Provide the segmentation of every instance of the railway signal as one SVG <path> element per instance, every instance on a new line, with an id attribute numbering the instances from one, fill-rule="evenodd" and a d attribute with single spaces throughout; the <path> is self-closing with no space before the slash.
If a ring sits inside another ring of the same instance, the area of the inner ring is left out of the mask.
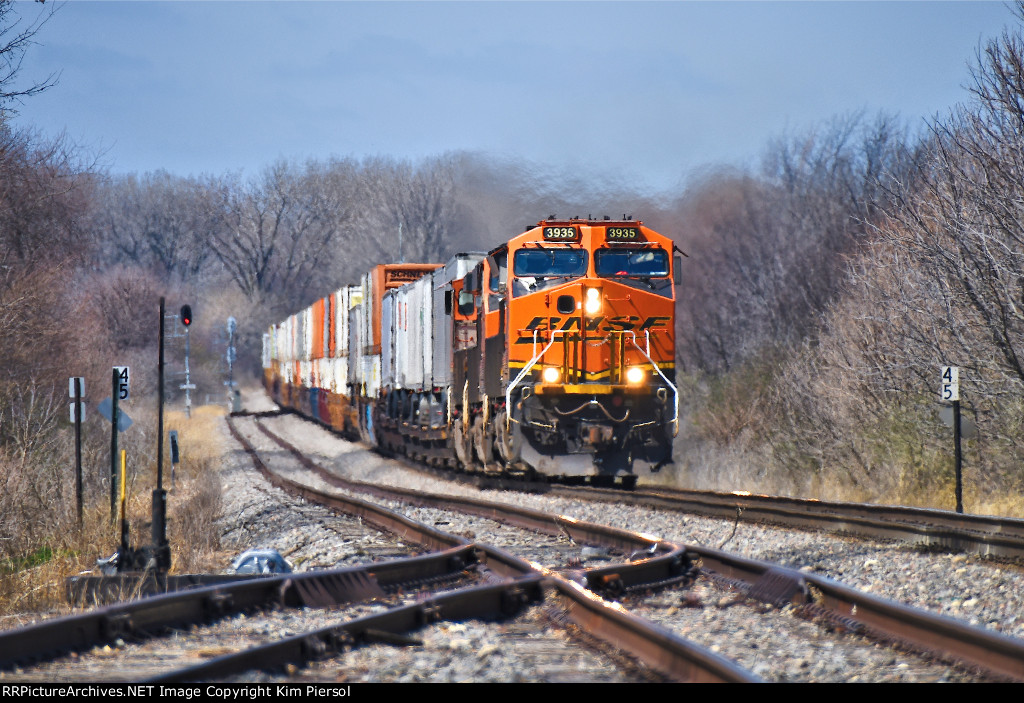
<path id="1" fill-rule="evenodd" d="M 226 352 L 226 358 L 228 369 L 228 380 L 224 383 L 228 388 L 228 402 L 229 412 L 233 413 L 241 411 L 240 399 L 240 395 L 233 380 L 233 366 L 237 358 L 236 354 L 235 339 L 237 327 L 237 319 L 232 316 L 227 319 L 228 344 Z"/>
<path id="2" fill-rule="evenodd" d="M 181 307 L 180 314 L 181 323 L 185 326 L 185 383 L 179 386 L 180 389 L 185 391 L 185 408 L 186 418 L 190 418 L 191 412 L 191 391 L 196 389 L 196 386 L 190 382 L 190 369 L 189 365 L 190 347 L 190 326 L 193 320 L 191 306 L 186 304 Z"/>

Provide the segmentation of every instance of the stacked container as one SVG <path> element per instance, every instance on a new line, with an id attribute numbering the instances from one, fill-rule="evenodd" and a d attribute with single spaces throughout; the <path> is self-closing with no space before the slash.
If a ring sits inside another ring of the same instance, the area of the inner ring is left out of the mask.
<path id="1" fill-rule="evenodd" d="M 414 392 L 425 392 L 442 389 L 451 384 L 451 350 L 452 328 L 449 291 L 451 282 L 464 276 L 484 257 L 483 253 L 458 254 L 444 266 L 413 282 L 389 291 L 382 298 L 381 315 L 381 387 L 386 390 L 406 390 Z"/>
<path id="2" fill-rule="evenodd" d="M 453 316 L 450 311 L 457 302 L 446 298 L 447 292 L 451 290 L 451 283 L 464 277 L 484 258 L 485 253 L 460 253 L 448 261 L 444 267 L 433 274 L 432 281 L 433 331 L 430 354 L 432 386 L 437 389 L 447 388 L 453 383 L 452 364 Z"/>

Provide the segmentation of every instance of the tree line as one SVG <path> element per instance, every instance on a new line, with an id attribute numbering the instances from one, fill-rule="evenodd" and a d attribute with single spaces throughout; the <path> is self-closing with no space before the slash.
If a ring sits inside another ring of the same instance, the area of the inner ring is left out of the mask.
<path id="1" fill-rule="evenodd" d="M 682 357 L 700 402 L 688 439 L 703 450 L 700 482 L 713 483 L 724 476 L 753 483 L 770 477 L 776 489 L 803 495 L 834 493 L 837 487 L 856 498 L 952 505 L 951 429 L 938 420 L 940 366 L 961 367 L 961 396 L 979 436 L 967 444 L 968 490 L 975 509 L 1020 509 L 1024 326 L 1024 41 L 1021 34 L 1024 4 L 1016 4 L 1016 25 L 982 45 L 972 63 L 972 79 L 964 101 L 912 133 L 894 117 L 853 115 L 770 145 L 759 174 L 725 172 L 684 196 L 681 223 L 699 254 L 700 268 L 690 279 L 691 292 L 682 304 Z"/>
<path id="2" fill-rule="evenodd" d="M 114 174 L 99 168 L 68 141 L 16 128 L 0 117 L 0 551 L 14 554 L 69 516 L 69 434 L 61 428 L 67 376 L 85 374 L 89 388 L 101 388 L 113 362 L 137 367 L 140 386 L 152 382 L 156 300 L 191 302 L 196 314 L 193 340 L 201 386 L 220 388 L 224 322 L 230 315 L 239 320 L 239 349 L 255 372 L 261 331 L 268 325 L 385 261 L 442 261 L 458 251 L 486 250 L 549 215 L 632 214 L 673 237 L 687 253 L 678 303 L 678 376 L 687 414 L 677 448 L 677 480 L 688 485 L 823 494 L 843 487 L 851 496 L 878 500 L 933 499 L 951 482 L 947 429 L 935 418 L 939 365 L 960 365 L 965 410 L 980 430 L 967 447 L 975 504 L 1021 490 L 1020 453 L 1024 353 L 1024 6 L 1017 4 L 1018 24 L 979 47 L 965 101 L 919 127 L 891 115 L 849 114 L 767 143 L 757 168 L 719 170 L 673 193 L 652 195 L 602 184 L 596 188 L 540 166 L 463 152 L 415 161 L 384 157 L 275 161 L 256 174 Z M 21 87 L 0 79 L 0 108 L 8 109 L 47 85 Z M 87 459 L 102 465 L 105 447 L 98 441 Z M 0 0 L 0 26 L 9 19 L 10 1 Z"/>

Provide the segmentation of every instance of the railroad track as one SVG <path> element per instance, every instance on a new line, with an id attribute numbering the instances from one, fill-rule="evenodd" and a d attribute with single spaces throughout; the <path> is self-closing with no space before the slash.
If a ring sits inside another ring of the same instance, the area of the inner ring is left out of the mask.
<path id="1" fill-rule="evenodd" d="M 119 661 L 104 669 L 95 662 L 107 656 L 106 650 L 56 663 L 66 677 L 73 662 L 103 678 L 116 670 L 119 678 L 130 672 L 146 681 L 167 682 L 226 677 L 253 669 L 274 669 L 318 659 L 351 646 L 378 639 L 404 642 L 399 633 L 441 620 L 508 617 L 527 604 L 538 601 L 539 583 L 546 582 L 547 599 L 557 601 L 558 618 L 608 638 L 633 641 L 629 648 L 658 663 L 674 679 L 747 681 L 752 677 L 723 659 L 663 632 L 651 631 L 648 624 L 607 605 L 574 583 L 563 580 L 551 587 L 552 576 L 541 573 L 531 564 L 491 546 L 468 545 L 465 538 L 443 532 L 357 499 L 347 500 L 321 494 L 290 479 L 272 474 L 273 480 L 312 497 L 334 501 L 335 506 L 421 547 L 447 549 L 438 558 L 452 570 L 481 572 L 488 585 L 417 597 L 417 603 L 390 607 L 384 612 L 287 636 L 256 646 L 246 646 L 245 637 L 236 637 L 235 650 L 200 665 L 174 668 L 156 674 L 149 670 L 153 658 L 141 653 L 131 667 Z M 18 664 L 32 659 L 45 659 L 66 650 L 83 651 L 98 641 L 112 641 L 122 650 L 127 639 L 151 633 L 180 632 L 183 628 L 208 619 L 275 605 L 320 605 L 335 605 L 351 598 L 352 588 L 330 588 L 339 578 L 364 596 L 373 595 L 382 576 L 405 564 L 391 561 L 354 571 L 320 572 L 218 586 L 144 599 L 132 604 L 116 605 L 82 616 L 64 619 L 0 636 L 0 665 Z M 193 647 L 175 648 L 175 659 L 189 659 L 191 651 L 209 652 L 221 645 L 217 631 L 204 631 L 188 640 L 200 642 Z M 14 678 L 52 680 L 54 668 L 45 666 L 16 670 Z M 621 531 L 612 531 L 616 540 L 639 542 L 645 550 L 650 546 L 646 537 L 630 537 Z M 402 572 L 401 583 L 421 583 L 428 575 Z M 159 660 L 166 665 L 167 647 L 159 647 Z M 422 556 L 415 563 L 429 566 L 435 562 Z M 558 534 L 577 532 L 570 526 L 557 529 Z M 256 589 L 264 598 L 243 597 Z M 250 446 L 250 452 L 261 465 L 259 454 Z M 462 550 L 455 557 L 451 549 Z"/>
<path id="2" fill-rule="evenodd" d="M 699 547 L 684 549 L 649 536 L 604 528 L 527 509 L 509 511 L 480 500 L 454 500 L 452 495 L 426 496 L 399 491 L 386 500 L 419 501 L 421 510 L 443 511 L 426 515 L 422 521 L 432 526 L 454 524 L 453 511 L 473 510 L 482 521 L 500 520 L 502 529 L 545 531 L 554 541 L 549 552 L 542 551 L 535 561 L 548 567 L 541 572 L 545 594 L 539 598 L 522 591 L 512 599 L 524 605 L 545 601 L 546 618 L 565 623 L 577 630 L 589 628 L 592 621 L 605 618 L 603 601 L 588 595 L 582 586 L 623 602 L 664 625 L 662 630 L 645 625 L 636 631 L 636 618 L 626 618 L 626 623 L 610 621 L 588 636 L 595 643 L 605 642 L 633 651 L 626 661 L 656 660 L 665 656 L 663 643 L 654 643 L 667 636 L 675 648 L 683 646 L 679 631 L 715 630 L 716 626 L 705 619 L 710 612 L 716 618 L 737 614 L 742 621 L 765 621 L 761 629 L 782 630 L 780 624 L 769 619 L 795 621 L 789 611 L 795 611 L 805 619 L 825 621 L 829 630 L 853 631 L 883 639 L 899 639 L 920 649 L 946 631 L 958 642 L 971 642 L 972 652 L 952 652 L 946 644 L 941 648 L 946 657 L 991 668 L 983 677 L 1021 679 L 1019 642 L 966 628 L 943 618 L 926 617 L 908 625 L 904 613 L 894 614 L 876 603 L 879 599 L 854 593 L 826 580 Z M 316 630 L 311 628 L 275 643 L 276 653 L 253 659 L 250 651 L 259 648 L 242 646 L 244 652 L 216 657 L 202 668 L 180 669 L 142 677 L 166 681 L 224 677 L 253 669 L 276 669 L 283 665 L 303 663 L 310 666 L 291 672 L 292 678 L 314 670 L 338 672 L 337 666 L 346 667 L 375 647 L 360 647 L 340 660 L 329 658 L 333 652 L 368 642 L 381 633 L 399 629 L 393 622 L 386 625 L 356 625 L 354 633 L 335 624 Z M 250 439 L 262 436 L 277 446 L 263 444 L 260 450 L 252 449 L 257 462 L 260 456 L 272 456 L 276 467 L 288 455 L 293 465 L 282 470 L 289 476 L 276 479 L 295 482 L 289 489 L 309 492 L 312 474 L 327 482 L 321 471 L 330 475 L 308 459 L 300 460 L 301 453 L 270 432 L 248 431 Z M 690 659 L 695 651 L 715 662 L 720 659 L 689 643 L 690 653 L 684 656 L 676 650 L 674 668 L 641 665 L 635 670 L 680 680 L 706 680 L 707 673 L 694 675 L 695 665 Z M 431 635 L 443 642 L 464 642 L 458 635 L 458 624 L 430 623 L 430 619 L 450 616 L 442 611 L 428 617 L 413 603 L 407 619 L 415 625 L 428 625 L 423 640 L 429 643 Z M 684 583 L 689 576 L 686 567 L 695 562 L 700 564 L 705 574 L 717 573 L 717 581 L 702 579 L 700 589 L 664 589 L 650 596 L 648 585 L 658 582 Z M 781 677 L 766 662 L 772 660 L 761 652 L 761 662 L 756 657 L 744 666 L 767 678 L 777 680 L 801 680 L 799 671 Z M 918 657 L 905 666 L 922 670 L 922 681 L 943 678 L 943 667 Z M 758 678 L 734 662 L 725 666 L 733 680 L 750 680 Z M 331 493 L 374 490 L 382 503 L 381 486 L 361 486 L 350 483 L 342 489 L 333 486 Z M 489 555 L 481 561 L 487 571 L 504 562 L 477 545 L 472 548 Z M 606 567 L 594 567 L 582 558 L 587 553 L 611 560 Z M 371 520 L 364 507 L 337 508 L 356 513 L 363 522 Z M 422 543 L 426 548 L 443 549 L 434 535 Z M 384 660 L 393 662 L 399 657 L 390 643 Z M 572 647 L 559 651 L 556 659 L 570 661 Z M 248 663 L 235 663 L 236 669 L 223 669 L 225 657 Z M 479 650 L 501 651 L 502 644 L 484 644 Z M 407 525 L 380 528 L 390 532 L 412 529 Z M 491 536 L 493 528 L 481 525 L 473 530 Z M 522 536 L 510 538 L 512 547 L 521 548 Z M 502 573 L 501 578 L 528 579 L 523 571 L 517 576 Z M 218 646 L 210 644 L 198 648 L 207 655 Z M 355 617 L 357 610 L 337 613 L 337 617 Z M 890 624 L 891 618 L 901 623 L 895 631 Z M 402 533 L 401 542 L 411 542 L 408 533 Z M 416 640 L 397 640 L 399 646 Z M 613 607 L 610 612 L 622 613 L 621 607 Z M 761 637 L 754 648 L 765 646 Z M 635 565 L 623 560 L 632 555 Z M 389 610 L 402 610 L 393 602 Z M 561 541 L 566 538 L 571 540 L 569 548 Z M 217 636 L 211 633 L 208 641 L 213 642 Z M 16 649 L 24 657 L 25 647 Z M 469 538 L 462 536 L 463 548 Z M 870 644 L 857 645 L 870 650 Z M 637 640 L 646 640 L 641 648 Z M 881 608 L 883 615 L 873 614 Z M 834 635 L 841 639 L 850 635 Z M 528 564 L 534 575 L 538 572 Z"/>
<path id="3" fill-rule="evenodd" d="M 728 493 L 686 490 L 667 487 L 643 487 L 631 492 L 579 487 L 554 487 L 550 488 L 552 495 L 622 503 L 693 514 L 811 530 L 825 530 L 872 539 L 896 540 L 927 548 L 958 552 L 970 552 L 985 556 L 1017 560 L 1024 559 L 1024 519 L 960 514 L 951 511 L 909 507 L 822 501 L 734 492 Z"/>
<path id="4" fill-rule="evenodd" d="M 665 486 L 640 486 L 632 490 L 613 489 L 530 481 L 467 473 L 429 466 L 397 456 L 410 469 L 448 481 L 454 481 L 483 490 L 511 490 L 571 499 L 635 505 L 641 507 L 733 520 L 818 531 L 822 530 L 870 539 L 895 540 L 930 549 L 973 553 L 985 556 L 1018 561 L 1024 559 L 1024 519 L 966 514 L 945 510 L 885 505 L 815 500 L 752 494 L 744 491 L 724 492 L 688 490 Z M 280 411 L 253 414 L 254 417 L 271 418 L 281 416 Z"/>
<path id="5" fill-rule="evenodd" d="M 956 661 L 986 668 L 997 677 L 1024 678 L 1024 643 L 952 620 L 890 602 L 825 578 L 708 548 L 689 546 L 686 550 L 688 560 L 699 559 L 703 570 L 737 581 L 744 596 L 778 607 L 791 603 L 798 605 L 803 617 L 823 619 L 840 628 L 865 634 L 880 640 L 900 643 Z M 543 529 L 543 524 L 559 522 L 560 517 L 549 514 L 545 515 L 490 502 L 447 495 L 426 495 L 416 490 L 367 485 L 335 478 L 336 484 L 369 492 L 379 497 L 396 496 L 413 503 L 452 506 L 479 513 L 498 515 L 505 521 L 516 520 L 512 515 L 529 513 L 535 529 Z M 608 593 L 600 580 L 615 574 L 616 566 L 602 570 L 594 569 L 586 584 L 595 590 Z M 639 580 L 634 583 L 617 583 L 610 593 L 617 596 L 626 591 L 640 591 L 653 580 Z M 261 426 L 264 433 L 308 465 L 314 464 L 292 445 Z M 599 543 L 604 538 L 588 531 L 585 538 Z"/>

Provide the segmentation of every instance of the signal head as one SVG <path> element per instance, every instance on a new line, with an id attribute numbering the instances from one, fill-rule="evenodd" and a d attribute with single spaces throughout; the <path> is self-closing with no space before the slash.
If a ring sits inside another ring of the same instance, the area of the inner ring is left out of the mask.
<path id="1" fill-rule="evenodd" d="M 191 325 L 193 317 L 190 305 L 183 305 L 180 312 L 180 318 L 184 326 L 187 327 Z"/>

